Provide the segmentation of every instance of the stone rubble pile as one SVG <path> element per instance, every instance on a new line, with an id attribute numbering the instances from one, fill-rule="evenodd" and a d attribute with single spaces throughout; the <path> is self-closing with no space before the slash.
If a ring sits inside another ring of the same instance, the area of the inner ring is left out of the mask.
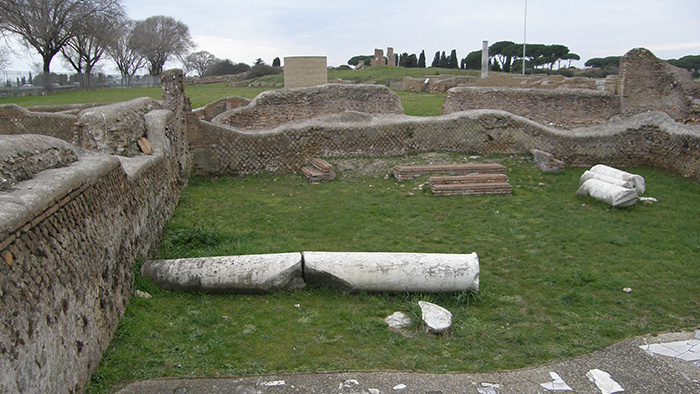
<path id="1" fill-rule="evenodd" d="M 533 155 L 533 160 L 536 165 L 541 171 L 546 172 L 562 172 L 565 168 L 565 163 L 562 161 L 555 158 L 551 153 L 543 151 L 537 149 L 533 149 L 530 151 Z"/>
<path id="2" fill-rule="evenodd" d="M 421 319 L 425 327 L 427 333 L 438 334 L 449 333 L 452 326 L 452 313 L 448 310 L 436 304 L 425 301 L 419 301 L 418 304 L 421 309 Z M 401 332 L 412 324 L 411 318 L 403 312 L 396 312 L 384 319 L 385 323 L 389 326 L 389 329 Z"/>
<path id="3" fill-rule="evenodd" d="M 324 160 L 319 158 L 312 158 L 310 161 L 310 166 L 306 166 L 301 168 L 301 172 L 306 176 L 309 181 L 316 183 L 322 182 L 326 182 L 334 180 L 336 176 L 335 172 L 331 164 Z"/>

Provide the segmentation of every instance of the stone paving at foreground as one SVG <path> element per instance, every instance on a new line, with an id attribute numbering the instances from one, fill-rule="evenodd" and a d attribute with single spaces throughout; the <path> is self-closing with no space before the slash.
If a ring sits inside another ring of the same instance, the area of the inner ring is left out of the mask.
<path id="1" fill-rule="evenodd" d="M 406 394 L 410 393 L 437 394 L 459 393 L 492 394 L 577 393 L 596 394 L 630 393 L 647 394 L 696 394 L 700 392 L 700 331 L 681 331 L 670 333 L 648 335 L 630 339 L 591 354 L 524 369 L 486 373 L 464 373 L 432 374 L 416 372 L 378 371 L 356 371 L 313 373 L 260 375 L 224 378 L 178 378 L 156 379 L 133 383 L 121 390 L 118 394 L 142 393 L 147 394 L 163 393 L 176 394 L 230 393 L 243 394 L 294 393 L 379 394 Z"/>

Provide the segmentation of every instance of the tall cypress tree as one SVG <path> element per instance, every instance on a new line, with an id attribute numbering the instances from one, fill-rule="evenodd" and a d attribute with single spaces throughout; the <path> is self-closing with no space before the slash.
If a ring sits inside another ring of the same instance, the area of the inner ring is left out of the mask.
<path id="1" fill-rule="evenodd" d="M 418 64 L 418 68 L 426 68 L 426 61 L 425 52 L 426 51 L 422 50 L 419 57 Z"/>
<path id="2" fill-rule="evenodd" d="M 432 61 L 431 67 L 435 68 L 439 67 L 440 59 L 440 53 L 438 50 L 435 54 L 435 56 L 433 62 Z"/>
<path id="3" fill-rule="evenodd" d="M 448 61 L 446 55 L 444 51 L 442 51 L 442 52 L 439 59 L 439 63 L 438 67 L 443 68 L 447 68 L 448 66 Z"/>
<path id="4" fill-rule="evenodd" d="M 456 50 L 457 49 L 453 49 L 451 52 L 450 56 L 448 59 L 448 68 L 454 69 L 458 68 L 458 62 Z"/>

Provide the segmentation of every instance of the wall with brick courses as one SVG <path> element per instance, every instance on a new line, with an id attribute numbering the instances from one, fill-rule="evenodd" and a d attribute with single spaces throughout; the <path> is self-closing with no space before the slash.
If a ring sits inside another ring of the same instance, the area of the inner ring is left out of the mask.
<path id="1" fill-rule="evenodd" d="M 31 133 L 45 135 L 61 139 L 68 142 L 73 142 L 75 135 L 77 116 L 69 114 L 44 112 L 32 112 L 13 104 L 0 105 L 0 135 L 15 135 Z"/>
<path id="2" fill-rule="evenodd" d="M 622 114 L 628 116 L 647 111 L 662 111 L 667 113 L 678 122 L 700 122 L 700 85 L 693 80 L 687 70 L 673 66 L 666 62 L 657 58 L 649 50 L 638 48 L 630 51 L 621 58 L 620 65 L 620 94 L 622 98 Z"/>
<path id="3" fill-rule="evenodd" d="M 527 118 L 542 124 L 566 128 L 577 127 L 594 124 L 602 124 L 612 117 L 620 114 L 620 101 L 619 96 L 600 91 L 564 89 L 549 90 L 541 89 L 517 89 L 478 87 L 451 88 L 447 93 L 445 103 L 443 107 L 443 114 L 448 114 L 460 111 L 478 109 L 494 109 L 507 111 Z"/>
<path id="4" fill-rule="evenodd" d="M 441 151 L 473 152 L 482 154 L 495 153 L 528 153 L 532 148 L 547 151 L 572 166 L 589 166 L 600 163 L 619 166 L 650 165 L 666 168 L 687 176 L 700 178 L 700 129 L 675 123 L 664 113 L 646 113 L 608 125 L 571 130 L 551 128 L 503 111 L 489 110 L 474 110 L 430 118 L 412 117 L 401 115 L 373 115 L 351 112 L 326 116 L 269 130 L 248 131 L 204 121 L 200 122 L 200 144 L 191 148 L 200 150 L 195 159 L 197 172 L 202 173 L 242 175 L 262 172 L 279 173 L 296 172 L 313 157 L 360 157 L 402 155 L 419 152 Z"/>
<path id="5" fill-rule="evenodd" d="M 354 111 L 370 113 L 389 113 L 402 114 L 403 110 L 399 96 L 388 88 L 380 85 L 353 85 L 330 84 L 309 88 L 276 90 L 264 92 L 257 96 L 250 105 L 238 108 L 215 117 L 214 122 L 248 130 L 265 129 L 270 129 L 282 124 L 308 119 L 321 115 L 339 113 L 346 111 Z"/>
<path id="6" fill-rule="evenodd" d="M 284 86 L 288 89 L 294 88 L 309 87 L 326 84 L 327 82 L 327 58 L 319 56 L 309 56 L 305 57 L 284 57 Z"/>
<path id="7" fill-rule="evenodd" d="M 129 157 L 118 157 L 95 152 L 77 151 L 79 160 L 64 167 L 38 172 L 32 179 L 19 182 L 9 191 L 0 191 L 0 320 L 0 392 L 42 392 L 51 393 L 82 392 L 90 374 L 98 364 L 116 328 L 132 290 L 134 260 L 140 256 L 148 256 L 157 246 L 165 224 L 175 207 L 189 175 L 189 156 L 184 138 L 182 111 L 158 110 L 146 114 L 147 136 L 154 148 L 154 154 Z M 173 108 L 183 103 L 182 73 L 167 72 L 164 79 L 164 104 Z"/>
<path id="8" fill-rule="evenodd" d="M 601 90 L 613 94 L 617 93 L 618 75 L 611 75 L 603 79 L 597 79 L 582 77 L 566 77 L 559 75 L 536 74 L 532 75 L 504 74 L 492 74 L 485 78 L 481 78 L 474 76 L 458 75 L 440 75 L 421 78 L 405 77 L 397 86 L 397 90 L 426 91 L 435 93 L 444 92 L 453 87 L 494 87 L 520 89 L 574 89 Z"/>

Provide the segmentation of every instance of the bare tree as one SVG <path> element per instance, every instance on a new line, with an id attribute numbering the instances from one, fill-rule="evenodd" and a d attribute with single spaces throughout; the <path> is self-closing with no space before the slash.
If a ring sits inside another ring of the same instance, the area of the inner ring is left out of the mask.
<path id="1" fill-rule="evenodd" d="M 186 56 L 184 60 L 184 68 L 185 74 L 191 72 L 196 72 L 199 77 L 202 77 L 208 68 L 219 60 L 212 54 L 206 51 L 197 51 L 199 52 L 194 52 Z"/>
<path id="2" fill-rule="evenodd" d="M 195 46 L 191 38 L 188 26 L 182 22 L 167 16 L 154 16 L 135 23 L 132 41 L 134 46 L 146 59 L 148 63 L 148 67 L 150 75 L 159 75 L 162 73 L 164 64 L 173 56 L 183 57 L 189 50 Z"/>
<path id="3" fill-rule="evenodd" d="M 132 44 L 134 22 L 129 20 L 123 23 L 118 29 L 113 40 L 110 41 L 107 47 L 107 52 L 110 57 L 115 63 L 121 74 L 123 80 L 127 86 L 131 85 L 131 80 L 135 73 L 145 65 L 146 60 L 136 49 Z"/>
<path id="4" fill-rule="evenodd" d="M 51 90 L 50 77 L 50 63 L 53 58 L 67 43 L 70 39 L 76 36 L 82 27 L 80 21 L 91 16 L 103 14 L 109 17 L 115 13 L 123 13 L 120 0 L 1 0 L 0 5 L 0 29 L 20 37 L 27 46 L 35 49 L 43 60 L 44 85 L 47 90 Z"/>
<path id="5" fill-rule="evenodd" d="M 125 14 L 120 14 L 115 12 L 108 20 L 104 14 L 97 14 L 89 16 L 77 22 L 81 25 L 75 36 L 68 40 L 65 46 L 61 48 L 61 52 L 65 60 L 73 67 L 80 77 L 80 82 L 82 87 L 89 87 L 91 74 L 97 62 L 101 60 L 110 42 L 118 38 L 119 28 L 124 24 Z"/>
<path id="6" fill-rule="evenodd" d="M 4 70 L 5 69 L 9 66 L 10 62 L 10 58 L 9 51 L 6 47 L 2 46 L 1 48 L 0 46 L 0 70 Z"/>

